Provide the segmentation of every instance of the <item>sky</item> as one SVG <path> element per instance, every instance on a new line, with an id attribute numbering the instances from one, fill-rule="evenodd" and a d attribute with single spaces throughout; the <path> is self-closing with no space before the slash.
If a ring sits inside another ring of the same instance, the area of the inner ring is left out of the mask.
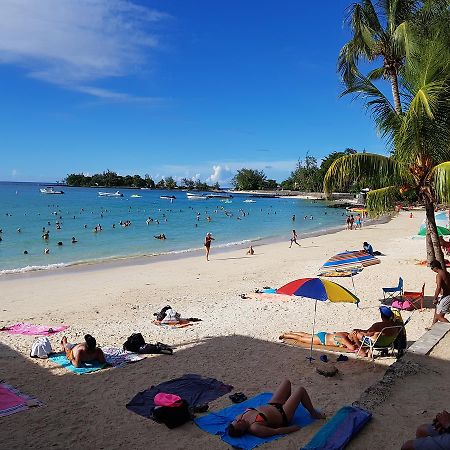
<path id="1" fill-rule="evenodd" d="M 292 0 L 81 0 L 2 0 L 0 19 L 0 180 L 56 182 L 70 173 L 94 174 L 108 169 L 122 174 L 150 174 L 155 181 L 167 176 L 194 178 L 227 185 L 236 170 L 244 167 L 264 170 L 268 177 L 281 181 L 287 178 L 297 162 L 309 153 L 319 160 L 331 152 L 348 148 L 386 154 L 385 144 L 378 137 L 370 117 L 358 101 L 338 97 L 342 89 L 336 69 L 338 51 L 350 36 L 342 21 L 350 0 L 329 0 L 321 3 Z"/>

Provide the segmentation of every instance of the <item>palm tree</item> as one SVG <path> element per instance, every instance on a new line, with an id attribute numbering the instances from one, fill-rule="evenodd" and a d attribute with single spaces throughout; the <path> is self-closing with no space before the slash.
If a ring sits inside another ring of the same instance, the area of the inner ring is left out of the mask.
<path id="1" fill-rule="evenodd" d="M 427 221 L 427 261 L 435 258 L 443 262 L 444 258 L 439 243 L 434 214 L 436 202 L 450 202 L 450 49 L 449 35 L 446 29 L 439 26 L 428 39 L 410 39 L 408 57 L 404 66 L 398 73 L 405 112 L 399 114 L 382 92 L 373 84 L 372 80 L 359 74 L 355 75 L 351 85 L 343 94 L 352 94 L 363 99 L 373 116 L 378 129 L 393 147 L 389 157 L 373 154 L 357 154 L 344 156 L 335 161 L 329 169 L 324 180 L 324 189 L 327 194 L 350 180 L 367 183 L 372 189 L 367 195 L 367 207 L 374 213 L 381 213 L 393 209 L 396 199 L 407 190 L 413 189 L 425 206 Z"/>
<path id="2" fill-rule="evenodd" d="M 368 74 L 368 78 L 373 79 L 385 78 L 390 80 L 395 110 L 399 115 L 402 111 L 402 107 L 398 81 L 399 71 L 403 65 L 405 56 L 404 40 L 405 32 L 405 23 L 414 16 L 420 2 L 412 0 L 381 0 L 376 3 L 370 0 L 361 0 L 360 2 L 354 3 L 349 7 L 346 21 L 352 30 L 353 36 L 341 49 L 338 59 L 338 69 L 345 84 L 350 87 L 356 78 L 360 76 L 358 65 L 362 58 L 370 62 L 382 59 L 382 66 L 374 69 Z"/>

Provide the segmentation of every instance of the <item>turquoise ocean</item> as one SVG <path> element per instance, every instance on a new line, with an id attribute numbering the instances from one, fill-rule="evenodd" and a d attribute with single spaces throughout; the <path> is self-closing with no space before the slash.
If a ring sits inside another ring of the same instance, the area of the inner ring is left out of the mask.
<path id="1" fill-rule="evenodd" d="M 102 189 L 61 187 L 63 195 L 43 195 L 39 189 L 45 186 L 34 183 L 20 183 L 0 182 L 0 274 L 52 269 L 68 265 L 98 262 L 116 258 L 183 253 L 201 249 L 205 234 L 210 231 L 215 239 L 212 248 L 227 247 L 268 238 L 286 239 L 289 244 L 290 233 L 294 228 L 300 236 L 306 233 L 325 231 L 343 224 L 343 209 L 327 208 L 325 202 L 287 198 L 252 198 L 246 195 L 235 195 L 229 200 L 210 199 L 206 200 L 189 200 L 185 192 L 152 190 L 126 189 L 120 190 L 124 196 L 119 198 L 99 197 L 98 191 L 115 193 L 116 189 Z M 175 200 L 160 199 L 160 195 L 175 195 Z M 42 237 L 44 228 L 50 232 L 47 242 Z M 167 240 L 158 240 L 153 237 L 165 233 Z M 100 223 L 102 231 L 94 233 L 93 228 Z M 130 220 L 132 224 L 124 228 L 119 224 Z M 77 243 L 71 244 L 72 237 L 76 237 Z M 146 221 L 149 217 L 153 219 L 148 225 Z M 44 253 L 45 248 L 49 248 L 49 254 Z M 61 224 L 57 230 L 56 222 Z"/>

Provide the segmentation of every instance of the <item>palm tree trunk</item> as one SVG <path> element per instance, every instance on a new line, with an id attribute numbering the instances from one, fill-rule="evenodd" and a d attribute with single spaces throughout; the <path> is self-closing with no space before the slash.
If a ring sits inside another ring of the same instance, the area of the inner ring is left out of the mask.
<path id="1" fill-rule="evenodd" d="M 397 114 L 401 114 L 402 113 L 402 109 L 400 96 L 399 91 L 398 80 L 397 73 L 392 73 L 390 76 L 391 85 L 393 98 L 394 102 L 394 107 Z"/>
<path id="2" fill-rule="evenodd" d="M 427 226 L 426 235 L 426 245 L 427 261 L 429 264 L 432 260 L 436 259 L 434 251 L 434 249 L 430 233 L 428 232 L 428 228 Z"/>
<path id="3" fill-rule="evenodd" d="M 436 223 L 435 218 L 434 203 L 426 196 L 424 196 L 424 200 L 426 213 L 427 247 L 428 247 L 428 236 L 429 234 L 431 240 L 434 256 L 441 264 L 444 269 L 445 265 L 444 256 L 442 250 L 440 246 Z M 432 261 L 428 258 L 432 256 L 432 255 L 428 253 L 428 248 L 427 249 L 427 262 L 429 263 Z"/>

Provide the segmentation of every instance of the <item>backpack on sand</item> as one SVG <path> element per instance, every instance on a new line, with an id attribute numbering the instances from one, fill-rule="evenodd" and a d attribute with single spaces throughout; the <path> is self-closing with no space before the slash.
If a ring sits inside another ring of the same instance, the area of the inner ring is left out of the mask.
<path id="1" fill-rule="evenodd" d="M 30 357 L 37 358 L 48 358 L 48 355 L 53 352 L 50 341 L 47 337 L 39 337 L 33 342 L 32 347 L 30 353 Z"/>
<path id="2" fill-rule="evenodd" d="M 128 337 L 126 342 L 123 345 L 123 349 L 131 352 L 138 353 L 140 348 L 141 347 L 146 345 L 145 341 L 141 333 L 133 333 L 132 335 Z"/>

